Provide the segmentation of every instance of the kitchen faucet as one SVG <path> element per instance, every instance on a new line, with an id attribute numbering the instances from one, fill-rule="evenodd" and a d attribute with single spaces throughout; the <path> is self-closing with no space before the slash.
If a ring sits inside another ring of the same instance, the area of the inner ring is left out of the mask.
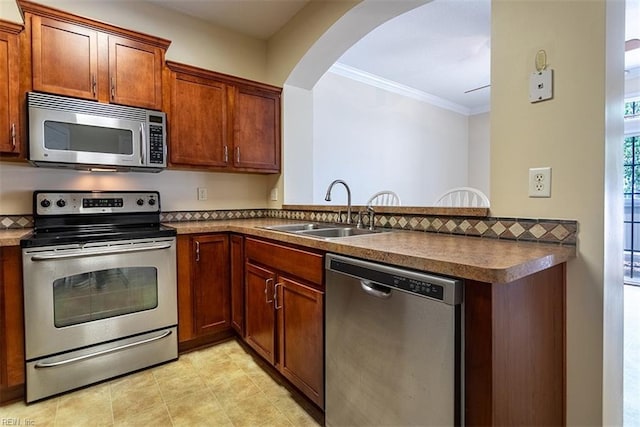
<path id="1" fill-rule="evenodd" d="M 346 182 L 342 180 L 338 179 L 333 181 L 329 186 L 326 193 L 325 200 L 327 201 L 331 201 L 331 192 L 334 185 L 338 183 L 343 184 L 346 189 L 347 193 L 347 218 L 346 223 L 351 225 L 351 194 L 350 189 Z M 339 218 L 339 222 L 342 222 L 340 216 Z"/>

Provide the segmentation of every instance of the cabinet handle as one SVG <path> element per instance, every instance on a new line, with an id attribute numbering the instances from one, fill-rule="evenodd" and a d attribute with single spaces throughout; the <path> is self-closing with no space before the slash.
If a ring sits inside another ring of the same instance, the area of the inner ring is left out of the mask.
<path id="1" fill-rule="evenodd" d="M 236 147 L 236 163 L 240 164 L 240 147 Z"/>
<path id="2" fill-rule="evenodd" d="M 92 93 L 94 97 L 96 94 L 96 87 L 97 83 L 95 74 L 93 75 L 92 76 Z"/>
<path id="3" fill-rule="evenodd" d="M 273 300 L 269 300 L 268 297 L 268 286 L 269 282 L 273 283 L 274 279 L 272 278 L 270 278 L 265 280 L 265 291 L 264 289 L 265 297 L 265 302 L 268 304 L 272 302 L 273 302 Z"/>
<path id="4" fill-rule="evenodd" d="M 115 81 L 114 77 L 111 77 L 111 99 L 114 100 L 115 98 Z"/>
<path id="5" fill-rule="evenodd" d="M 228 163 L 228 147 L 226 144 L 224 147 L 224 162 L 227 163 Z"/>
<path id="6" fill-rule="evenodd" d="M 282 308 L 282 305 L 278 306 L 277 291 L 278 286 L 283 286 L 283 283 L 277 283 L 274 288 L 274 293 L 275 309 L 278 310 Z"/>
<path id="7" fill-rule="evenodd" d="M 199 262 L 200 260 L 200 245 L 199 241 L 197 241 L 195 242 L 196 246 L 196 262 Z"/>
<path id="8" fill-rule="evenodd" d="M 16 134 L 15 123 L 12 123 L 11 126 L 11 135 L 12 147 L 14 151 L 16 147 Z"/>

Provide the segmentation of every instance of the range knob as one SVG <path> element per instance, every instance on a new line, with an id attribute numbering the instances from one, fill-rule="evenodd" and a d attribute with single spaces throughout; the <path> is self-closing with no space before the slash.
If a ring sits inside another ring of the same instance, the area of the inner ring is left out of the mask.
<path id="1" fill-rule="evenodd" d="M 58 201 L 57 199 L 56 205 L 60 208 L 62 208 L 66 206 L 66 204 L 65 200 L 61 199 L 59 199 Z"/>
<path id="2" fill-rule="evenodd" d="M 141 206 L 144 205 L 144 200 L 142 198 L 138 198 L 140 199 L 136 199 L 138 200 L 136 201 L 137 205 Z"/>
<path id="3" fill-rule="evenodd" d="M 44 208 L 48 208 L 51 204 L 51 203 L 48 199 L 44 199 L 40 201 L 40 206 Z"/>
<path id="4" fill-rule="evenodd" d="M 150 200 L 149 198 L 148 204 L 152 206 L 156 204 L 156 200 L 152 198 Z"/>

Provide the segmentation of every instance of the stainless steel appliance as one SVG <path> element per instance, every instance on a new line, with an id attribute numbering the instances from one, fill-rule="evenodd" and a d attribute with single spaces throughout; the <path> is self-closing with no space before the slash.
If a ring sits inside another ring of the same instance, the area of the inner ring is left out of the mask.
<path id="1" fill-rule="evenodd" d="M 325 413 L 326 426 L 444 426 L 461 424 L 461 317 L 462 281 L 378 264 L 337 255 L 330 254 L 326 256 Z"/>
<path id="2" fill-rule="evenodd" d="M 25 326 L 26 382 L 26 401 L 30 402 L 79 387 L 177 358 L 176 230 L 160 225 L 160 197 L 158 192 L 128 192 L 36 191 L 33 195 L 34 217 L 34 233 L 22 241 Z"/>
<path id="3" fill-rule="evenodd" d="M 152 172 L 158 172 L 166 168 L 166 115 L 162 112 L 76 99 L 40 93 L 30 92 L 27 96 L 29 128 L 29 161 L 36 166 L 70 168 L 74 169 Z"/>

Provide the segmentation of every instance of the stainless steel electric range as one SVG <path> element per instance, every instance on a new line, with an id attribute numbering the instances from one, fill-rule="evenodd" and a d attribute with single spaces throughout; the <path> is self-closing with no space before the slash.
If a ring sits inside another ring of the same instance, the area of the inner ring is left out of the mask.
<path id="1" fill-rule="evenodd" d="M 160 225 L 160 194 L 152 191 L 34 191 L 33 197 L 34 233 L 22 241 L 25 321 L 26 401 L 33 402 L 53 395 L 177 358 L 176 230 Z"/>

